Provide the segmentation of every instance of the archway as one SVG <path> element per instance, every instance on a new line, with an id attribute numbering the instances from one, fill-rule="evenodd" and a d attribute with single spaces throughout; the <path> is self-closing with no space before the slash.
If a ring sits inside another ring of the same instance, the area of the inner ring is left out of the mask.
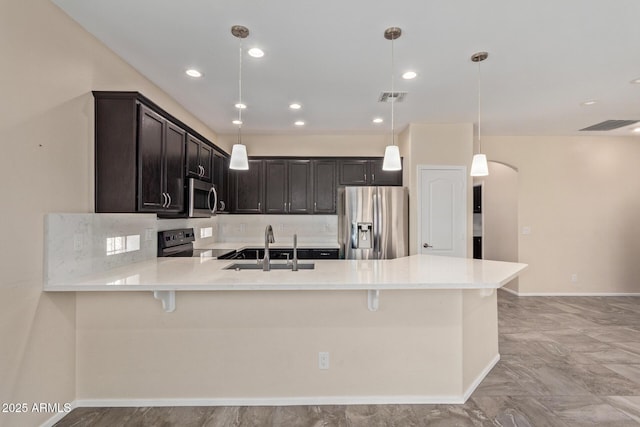
<path id="1" fill-rule="evenodd" d="M 495 161 L 488 161 L 489 175 L 485 177 L 474 178 L 474 186 L 481 186 L 481 214 L 474 213 L 474 237 L 480 231 L 482 246 L 482 259 L 518 262 L 518 169 L 510 165 Z M 518 292 L 518 283 L 516 278 L 505 287 L 508 291 Z"/>

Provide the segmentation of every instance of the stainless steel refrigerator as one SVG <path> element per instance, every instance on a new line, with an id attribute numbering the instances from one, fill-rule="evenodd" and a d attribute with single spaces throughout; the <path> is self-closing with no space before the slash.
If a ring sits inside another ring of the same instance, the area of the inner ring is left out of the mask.
<path id="1" fill-rule="evenodd" d="M 341 248 L 341 255 L 346 259 L 389 259 L 408 256 L 408 195 L 406 187 L 381 187 L 367 186 L 365 187 L 345 187 L 339 191 L 338 214 L 338 237 Z"/>

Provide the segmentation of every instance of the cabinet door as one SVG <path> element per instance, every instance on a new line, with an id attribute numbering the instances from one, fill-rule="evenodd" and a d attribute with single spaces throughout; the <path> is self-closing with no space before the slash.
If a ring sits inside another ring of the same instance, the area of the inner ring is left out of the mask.
<path id="1" fill-rule="evenodd" d="M 381 157 L 380 159 L 370 160 L 370 185 L 389 186 L 402 186 L 402 170 L 396 171 L 384 171 L 382 168 L 383 163 L 383 159 Z"/>
<path id="2" fill-rule="evenodd" d="M 369 185 L 369 164 L 368 160 L 352 159 L 342 159 L 338 161 L 339 169 L 339 181 L 340 185 Z"/>
<path id="3" fill-rule="evenodd" d="M 142 212 L 157 212 L 163 210 L 166 203 L 163 152 L 164 138 L 166 121 L 161 116 L 141 105 L 139 109 L 138 150 L 138 210 Z"/>
<path id="4" fill-rule="evenodd" d="M 169 197 L 169 203 L 166 209 L 169 212 L 182 212 L 184 209 L 184 171 L 185 145 L 186 131 L 170 122 L 166 122 L 166 137 L 164 149 L 165 175 L 165 184 L 166 192 Z"/>
<path id="5" fill-rule="evenodd" d="M 287 176 L 288 186 L 288 199 L 287 212 L 290 213 L 300 214 L 312 212 L 312 169 L 310 160 L 288 160 L 288 172 Z M 267 184 L 270 182 L 267 179 Z"/>
<path id="6" fill-rule="evenodd" d="M 336 160 L 313 160 L 313 213 L 320 214 L 336 214 Z"/>
<path id="7" fill-rule="evenodd" d="M 216 188 L 218 196 L 217 212 L 229 212 L 231 209 L 231 204 L 229 198 L 230 193 L 228 187 L 229 159 L 218 152 L 213 152 L 212 181 Z"/>
<path id="8" fill-rule="evenodd" d="M 199 167 L 200 145 L 200 141 L 191 135 L 187 135 L 186 152 L 186 168 L 187 176 L 192 177 L 198 178 L 201 172 Z"/>
<path id="9" fill-rule="evenodd" d="M 233 196 L 234 212 L 239 213 L 263 213 L 263 164 L 261 160 L 249 160 L 249 170 L 243 171 L 234 171 Z"/>
<path id="10" fill-rule="evenodd" d="M 265 185 L 265 213 L 284 213 L 288 212 L 287 187 L 287 161 L 283 160 L 263 160 L 265 171 L 265 177 L 264 181 Z"/>
<path id="11" fill-rule="evenodd" d="M 200 179 L 207 182 L 212 182 L 212 172 L 213 152 L 213 148 L 205 143 L 201 143 L 200 147 L 199 156 L 199 160 L 202 172 L 201 178 Z"/>
<path id="12" fill-rule="evenodd" d="M 210 183 L 212 179 L 212 170 L 213 148 L 191 134 L 187 135 L 186 162 L 186 172 L 188 177 L 193 177 Z"/>

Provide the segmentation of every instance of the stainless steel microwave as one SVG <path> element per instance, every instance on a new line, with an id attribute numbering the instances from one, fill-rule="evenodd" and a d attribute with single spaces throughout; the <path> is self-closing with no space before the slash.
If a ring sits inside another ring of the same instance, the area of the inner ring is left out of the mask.
<path id="1" fill-rule="evenodd" d="M 188 182 L 188 207 L 189 217 L 196 218 L 203 218 L 210 217 L 216 214 L 216 207 L 218 203 L 218 197 L 215 185 L 194 178 L 190 178 Z"/>

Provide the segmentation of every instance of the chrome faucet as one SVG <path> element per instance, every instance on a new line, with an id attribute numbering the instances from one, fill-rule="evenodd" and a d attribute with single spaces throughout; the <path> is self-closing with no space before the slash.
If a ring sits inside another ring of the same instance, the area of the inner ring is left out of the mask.
<path id="1" fill-rule="evenodd" d="M 298 271 L 298 264 L 297 245 L 297 234 L 294 234 L 293 239 L 293 254 L 292 267 L 292 271 Z"/>
<path id="2" fill-rule="evenodd" d="M 265 245 L 263 261 L 263 271 L 270 271 L 270 259 L 269 244 L 276 242 L 273 234 L 273 230 L 271 225 L 267 225 L 265 229 Z"/>

